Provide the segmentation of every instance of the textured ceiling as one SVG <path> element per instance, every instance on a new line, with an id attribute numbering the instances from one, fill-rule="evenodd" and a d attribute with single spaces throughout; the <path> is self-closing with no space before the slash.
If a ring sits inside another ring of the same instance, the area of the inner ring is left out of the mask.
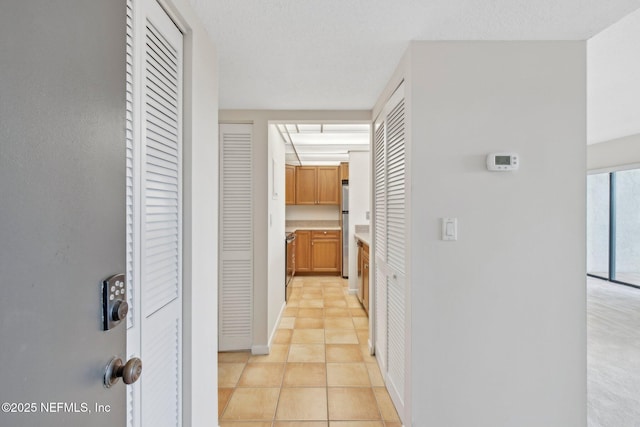
<path id="1" fill-rule="evenodd" d="M 370 109 L 398 63 L 410 40 L 586 40 L 640 7 L 640 0 L 225 0 L 190 0 L 218 48 L 219 61 L 220 109 Z"/>

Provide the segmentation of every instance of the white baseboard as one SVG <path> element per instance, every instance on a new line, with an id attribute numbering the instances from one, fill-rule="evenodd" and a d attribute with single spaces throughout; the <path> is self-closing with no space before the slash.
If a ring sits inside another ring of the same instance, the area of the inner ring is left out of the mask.
<path id="1" fill-rule="evenodd" d="M 268 345 L 253 345 L 251 349 L 252 355 L 265 355 L 269 354 L 270 350 L 270 346 Z"/>
<path id="2" fill-rule="evenodd" d="M 286 302 L 284 302 L 279 312 L 273 329 L 270 334 L 267 345 L 256 345 L 252 346 L 251 350 L 253 355 L 266 355 L 270 354 L 270 349 L 271 347 L 280 322 L 285 309 L 286 309 Z"/>

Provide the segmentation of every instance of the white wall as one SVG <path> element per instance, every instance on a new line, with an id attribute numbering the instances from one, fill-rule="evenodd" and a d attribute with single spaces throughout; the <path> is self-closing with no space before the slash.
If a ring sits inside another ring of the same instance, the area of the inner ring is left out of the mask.
<path id="1" fill-rule="evenodd" d="M 637 51 L 640 44 L 640 8 L 593 37 L 587 42 L 588 60 L 587 64 L 588 72 L 587 86 L 588 94 L 588 110 L 587 134 L 589 144 L 613 140 L 637 134 L 640 139 L 640 86 L 640 56 Z"/>
<path id="2" fill-rule="evenodd" d="M 587 42 L 588 66 L 587 92 L 588 96 L 588 138 L 587 161 L 589 170 L 608 169 L 640 163 L 640 87 L 640 56 L 637 49 L 640 44 L 640 8 L 615 24 L 593 37 Z"/>
<path id="3" fill-rule="evenodd" d="M 357 245 L 354 238 L 355 229 L 355 225 L 366 225 L 370 222 L 366 217 L 366 213 L 370 211 L 370 194 L 371 190 L 370 179 L 371 160 L 369 151 L 363 152 L 349 152 L 349 288 L 354 291 L 358 289 L 357 272 Z"/>
<path id="4" fill-rule="evenodd" d="M 183 237 L 183 299 L 184 303 L 183 352 L 183 426 L 217 425 L 217 311 L 218 245 L 218 91 L 216 49 L 188 2 L 184 0 L 160 0 L 185 35 L 184 76 L 184 147 L 183 152 L 184 170 L 183 215 L 184 222 Z"/>
<path id="5" fill-rule="evenodd" d="M 283 219 L 285 215 L 285 144 L 275 125 L 269 125 L 268 134 L 268 163 L 267 167 L 268 173 L 268 216 L 267 220 L 268 236 L 267 264 L 268 268 L 267 313 L 267 330 L 270 331 L 269 347 L 277 327 L 278 322 L 285 303 L 285 266 L 286 262 L 285 247 L 285 223 Z M 263 348 L 261 352 L 254 348 L 254 353 L 268 354 L 268 348 Z M 254 279 L 259 284 L 266 276 L 259 276 Z M 254 251 L 254 258 L 260 254 Z"/>
<path id="6" fill-rule="evenodd" d="M 409 229 L 410 331 L 410 386 L 411 426 L 482 427 L 511 426 L 528 427 L 586 426 L 586 342 L 585 299 L 586 49 L 585 42 L 417 42 L 412 44 L 395 77 L 385 91 L 388 95 L 403 77 L 407 84 L 410 191 L 408 213 L 411 221 Z M 522 159 L 520 170 L 514 173 L 490 173 L 485 168 L 485 154 L 500 150 L 517 151 Z M 443 216 L 459 218 L 459 241 L 440 241 L 440 220 Z"/>
<path id="7" fill-rule="evenodd" d="M 254 202 L 254 278 L 261 278 L 268 277 L 268 264 L 267 253 L 270 247 L 268 233 L 268 200 L 271 196 L 268 189 L 268 164 L 270 160 L 268 156 L 268 135 L 269 121 L 286 122 L 308 120 L 356 122 L 370 120 L 370 111 L 315 111 L 311 110 L 301 111 L 273 110 L 219 110 L 219 123 L 253 123 L 253 141 L 254 193 L 256 198 Z M 269 338 L 273 331 L 268 328 L 268 286 L 267 281 L 255 280 L 254 287 L 253 332 L 254 346 L 268 346 Z M 282 249 L 284 252 L 284 241 L 282 241 Z M 279 220 L 284 221 L 284 216 Z M 279 219 L 273 218 L 274 222 Z"/>
<path id="8" fill-rule="evenodd" d="M 340 206 L 326 205 L 317 205 L 313 206 L 301 205 L 290 205 L 286 207 L 286 219 L 299 221 L 308 220 L 322 220 L 339 221 L 341 213 Z"/>

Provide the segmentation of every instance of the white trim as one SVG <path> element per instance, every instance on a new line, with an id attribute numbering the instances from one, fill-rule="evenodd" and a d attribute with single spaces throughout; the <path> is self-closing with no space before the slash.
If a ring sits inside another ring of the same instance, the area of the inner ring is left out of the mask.
<path id="1" fill-rule="evenodd" d="M 633 163 L 629 164 L 611 167 L 589 170 L 587 171 L 587 175 L 591 175 L 603 173 L 607 173 L 624 171 L 638 169 L 640 168 L 640 163 Z"/>
<path id="2" fill-rule="evenodd" d="M 286 302 L 283 303 L 279 312 L 273 329 L 270 334 L 267 345 L 252 345 L 251 351 L 253 355 L 265 355 L 269 354 L 276 334 L 283 315 L 286 308 Z"/>
<path id="3" fill-rule="evenodd" d="M 254 355 L 268 355 L 270 352 L 270 345 L 253 345 L 251 348 L 251 354 Z"/>

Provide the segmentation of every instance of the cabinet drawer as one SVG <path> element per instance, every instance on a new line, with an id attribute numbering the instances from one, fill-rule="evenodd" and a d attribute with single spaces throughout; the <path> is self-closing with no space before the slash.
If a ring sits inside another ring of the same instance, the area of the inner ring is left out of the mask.
<path id="1" fill-rule="evenodd" d="M 317 239 L 339 239 L 341 234 L 339 230 L 314 230 L 311 232 L 311 236 L 312 240 Z"/>

